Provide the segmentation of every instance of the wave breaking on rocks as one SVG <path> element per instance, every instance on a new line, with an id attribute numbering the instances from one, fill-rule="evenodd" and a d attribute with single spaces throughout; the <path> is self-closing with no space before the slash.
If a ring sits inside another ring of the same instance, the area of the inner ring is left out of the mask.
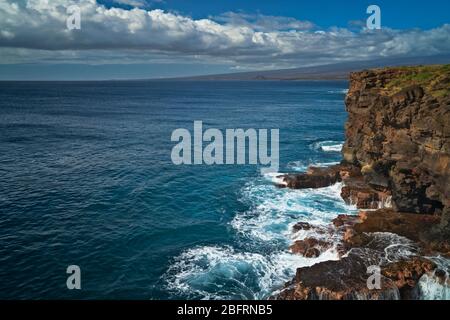
<path id="1" fill-rule="evenodd" d="M 450 299 L 449 265 L 450 249 L 450 65 L 444 66 L 389 68 L 358 72 L 350 74 L 350 87 L 345 100 L 349 117 L 346 126 L 346 140 L 342 148 L 343 162 L 326 167 L 309 167 L 306 172 L 278 175 L 273 180 L 278 187 L 295 189 L 326 188 L 338 183 L 342 185 L 341 196 L 345 203 L 356 206 L 360 210 L 359 214 L 339 214 L 329 226 L 317 231 L 322 237 L 312 237 L 295 240 L 290 247 L 292 253 L 308 257 L 317 257 L 337 243 L 338 260 L 320 262 L 311 266 L 298 268 L 294 279 L 286 283 L 284 288 L 272 296 L 271 299 Z M 367 286 L 368 269 L 371 265 L 379 267 L 381 278 L 381 287 L 374 289 Z M 293 228 L 293 234 L 310 230 L 315 227 L 304 221 L 299 221 Z M 432 77 L 420 77 L 425 73 Z"/>

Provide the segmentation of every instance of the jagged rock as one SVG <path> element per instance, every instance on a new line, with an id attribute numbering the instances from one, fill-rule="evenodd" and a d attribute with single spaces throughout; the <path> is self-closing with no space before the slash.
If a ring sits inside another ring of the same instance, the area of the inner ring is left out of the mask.
<path id="1" fill-rule="evenodd" d="M 382 269 L 382 275 L 394 281 L 395 286 L 399 289 L 401 298 L 407 300 L 420 298 L 417 286 L 417 282 L 425 273 L 429 273 L 436 268 L 436 264 L 424 258 L 418 257 L 414 257 L 409 260 L 396 262 L 388 265 Z"/>
<path id="2" fill-rule="evenodd" d="M 347 204 L 355 204 L 358 209 L 375 209 L 385 207 L 390 207 L 391 203 L 390 204 L 391 194 L 387 189 L 377 190 L 365 183 L 363 179 L 359 178 L 350 178 L 346 180 L 346 181 L 341 191 L 341 196 Z"/>
<path id="3" fill-rule="evenodd" d="M 415 241 L 420 241 L 420 235 L 439 223 L 439 217 L 430 215 L 419 215 L 412 213 L 400 213 L 390 209 L 382 209 L 374 211 L 360 211 L 359 216 L 361 222 L 354 225 L 354 229 L 359 233 L 376 232 L 387 232 L 394 233 Z"/>
<path id="4" fill-rule="evenodd" d="M 295 173 L 283 175 L 281 177 L 284 182 L 286 187 L 294 189 L 317 188 L 327 187 L 343 180 L 346 181 L 348 178 L 356 176 L 361 176 L 360 169 L 356 166 L 346 163 L 340 164 L 328 167 L 316 167 L 312 166 L 308 168 L 307 172 L 303 173 Z"/>
<path id="5" fill-rule="evenodd" d="M 440 220 L 439 216 L 425 215 L 420 215 L 413 213 L 400 213 L 390 209 L 382 209 L 374 211 L 360 211 L 358 220 L 347 228 L 344 238 L 344 242 L 347 249 L 354 247 L 365 247 L 372 239 L 366 234 L 377 232 L 387 232 L 396 234 L 407 238 L 417 243 L 424 253 L 440 252 L 440 254 L 450 256 L 450 246 L 449 239 L 437 241 L 430 241 L 428 235 L 433 228 L 439 225 Z"/>
<path id="6" fill-rule="evenodd" d="M 448 276 L 447 272 L 441 269 L 435 269 L 434 273 L 433 275 L 438 279 L 440 284 L 445 284 L 448 280 Z"/>
<path id="7" fill-rule="evenodd" d="M 368 279 L 371 274 L 368 270 L 367 262 L 359 256 L 355 254 L 351 254 L 337 261 L 327 261 L 316 264 L 312 266 L 298 269 L 295 277 L 292 281 L 287 283 L 285 289 L 272 299 L 295 300 L 386 300 L 411 299 L 418 299 L 418 294 L 417 283 L 422 275 L 432 271 L 436 266 L 434 263 L 424 258 L 414 257 L 408 260 L 391 263 L 380 267 L 381 274 L 380 289 L 371 289 L 368 285 Z"/>
<path id="8" fill-rule="evenodd" d="M 367 268 L 363 260 L 357 256 L 353 255 L 337 261 L 328 261 L 319 263 L 312 266 L 298 269 L 295 278 L 290 282 L 286 284 L 286 288 L 277 295 L 274 299 L 293 300 L 345 300 L 368 299 L 394 299 L 398 298 L 398 292 L 393 283 L 388 281 L 383 282 L 384 291 L 378 290 L 369 290 L 367 286 Z"/>
<path id="9" fill-rule="evenodd" d="M 425 81 L 419 81 L 414 85 L 403 79 L 412 79 L 426 67 L 406 68 L 390 68 L 351 73 L 350 78 L 350 87 L 346 99 L 346 108 L 349 114 L 346 130 L 346 139 L 343 149 L 343 157 L 347 161 L 361 167 L 366 182 L 371 186 L 389 187 L 392 192 L 392 204 L 397 211 L 441 214 L 444 227 L 449 219 L 450 212 L 446 208 L 450 207 L 450 96 L 444 93 L 449 91 L 448 79 L 450 75 L 448 66 L 427 67 L 425 71 L 436 75 Z M 440 230 L 450 236 L 449 227 Z"/>
<path id="10" fill-rule="evenodd" d="M 306 173 L 292 174 L 281 176 L 284 182 L 286 187 L 295 189 L 312 188 L 320 188 L 329 186 L 343 180 L 344 184 L 341 195 L 344 200 L 349 204 L 356 204 L 357 208 L 362 209 L 373 209 L 385 207 L 390 207 L 391 192 L 384 186 L 388 183 L 382 179 L 377 177 L 376 184 L 369 184 L 365 181 L 361 173 L 361 169 L 356 166 L 345 164 L 341 164 L 330 167 L 322 168 L 310 167 Z"/>
<path id="11" fill-rule="evenodd" d="M 307 238 L 303 240 L 298 240 L 294 242 L 294 244 L 290 246 L 290 249 L 293 253 L 302 255 L 306 257 L 317 257 L 324 251 L 330 248 L 332 244 L 325 241 L 314 238 Z"/>
<path id="12" fill-rule="evenodd" d="M 320 188 L 330 186 L 341 180 L 340 179 L 339 171 L 341 166 L 337 165 L 338 166 L 334 166 L 326 168 L 320 168 L 310 167 L 306 173 L 294 174 L 290 174 L 283 176 L 283 180 L 288 188 L 298 189 L 311 188 Z"/>
<path id="13" fill-rule="evenodd" d="M 306 231 L 311 229 L 312 227 L 309 223 L 305 222 L 297 222 L 293 227 L 293 231 L 296 232 L 297 232 L 301 230 L 306 230 Z"/>
<path id="14" fill-rule="evenodd" d="M 437 269 L 435 264 L 419 255 L 440 255 L 450 257 L 450 65 L 407 68 L 392 68 L 362 71 L 350 74 L 350 88 L 345 101 L 349 116 L 346 125 L 346 141 L 342 150 L 343 160 L 340 165 L 327 168 L 310 168 L 306 173 L 283 176 L 289 188 L 316 188 L 328 186 L 339 181 L 343 181 L 341 196 L 348 203 L 356 204 L 358 208 L 372 209 L 389 207 L 392 201 L 392 209 L 382 209 L 374 211 L 361 211 L 358 216 L 350 215 L 340 215 L 332 221 L 337 235 L 342 236 L 342 243 L 336 246 L 341 260 L 321 262 L 310 267 L 298 268 L 296 275 L 274 299 L 417 299 L 419 292 L 417 284 L 420 278 L 430 276 L 444 283 L 448 281 L 448 274 L 443 270 Z M 312 257 L 317 256 L 332 245 L 324 241 L 308 237 L 291 245 L 292 252 Z M 367 266 L 375 264 L 381 267 L 382 285 L 380 290 L 370 290 L 367 285 Z M 427 77 L 420 77 L 421 72 L 427 72 Z M 298 230 L 306 227 L 299 223 Z M 392 241 L 398 244 L 392 247 Z"/>
<path id="15" fill-rule="evenodd" d="M 359 216 L 351 215 L 341 214 L 332 220 L 333 225 L 338 228 L 345 226 L 348 226 L 353 225 L 360 220 Z"/>

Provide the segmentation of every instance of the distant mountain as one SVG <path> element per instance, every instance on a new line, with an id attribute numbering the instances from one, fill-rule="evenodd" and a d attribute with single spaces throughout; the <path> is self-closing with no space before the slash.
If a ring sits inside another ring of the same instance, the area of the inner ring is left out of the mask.
<path id="1" fill-rule="evenodd" d="M 347 79 L 350 72 L 371 68 L 394 66 L 417 65 L 442 64 L 450 63 L 450 55 L 443 55 L 439 56 L 416 57 L 410 58 L 390 58 L 367 61 L 361 61 L 332 64 L 310 67 L 304 67 L 288 69 L 232 73 L 227 74 L 207 75 L 176 78 L 178 80 L 201 80 L 205 81 L 212 80 L 266 80 L 332 80 Z"/>

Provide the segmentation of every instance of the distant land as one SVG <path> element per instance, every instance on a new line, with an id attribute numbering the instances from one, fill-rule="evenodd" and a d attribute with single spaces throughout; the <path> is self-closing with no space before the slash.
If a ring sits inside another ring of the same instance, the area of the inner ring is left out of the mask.
<path id="1" fill-rule="evenodd" d="M 390 58 L 367 61 L 360 61 L 331 64 L 309 67 L 302 67 L 290 69 L 286 69 L 263 71 L 257 71 L 233 73 L 172 78 L 164 79 L 165 80 L 207 81 L 223 81 L 240 80 L 244 81 L 255 80 L 342 80 L 347 79 L 350 72 L 371 68 L 398 66 L 417 65 L 444 64 L 450 63 L 450 55 L 440 55 L 438 56 L 417 57 L 409 58 Z"/>

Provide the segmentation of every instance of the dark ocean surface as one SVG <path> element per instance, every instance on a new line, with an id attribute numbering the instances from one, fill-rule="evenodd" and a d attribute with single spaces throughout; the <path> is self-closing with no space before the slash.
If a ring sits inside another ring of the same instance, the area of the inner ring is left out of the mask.
<path id="1" fill-rule="evenodd" d="M 346 117 L 344 98 L 348 82 L 319 81 L 277 82 L 186 82 L 131 81 L 127 82 L 0 82 L 0 298 L 83 299 L 135 299 L 216 298 L 245 299 L 266 298 L 294 276 L 296 267 L 337 257 L 332 250 L 313 260 L 290 254 L 287 249 L 292 240 L 291 226 L 301 220 L 317 224 L 326 224 L 338 214 L 352 211 L 339 197 L 339 185 L 314 191 L 277 189 L 273 184 L 274 175 L 261 175 L 259 165 L 174 165 L 171 161 L 171 132 L 179 127 L 193 130 L 193 121 L 201 120 L 205 128 L 280 129 L 280 172 L 303 171 L 309 164 L 324 165 L 339 161 Z M 66 268 L 73 263 L 81 268 L 81 290 L 68 290 Z"/>

